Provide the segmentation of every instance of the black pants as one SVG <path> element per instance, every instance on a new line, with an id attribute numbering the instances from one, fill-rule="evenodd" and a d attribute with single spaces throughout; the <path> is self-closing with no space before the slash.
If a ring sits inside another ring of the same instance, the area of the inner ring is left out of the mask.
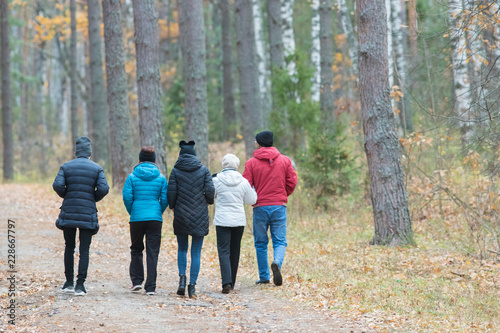
<path id="1" fill-rule="evenodd" d="M 236 277 L 239 264 L 240 251 L 241 241 L 244 230 L 244 226 L 236 227 L 228 227 L 216 226 L 217 244 L 221 273 L 222 283 L 223 287 L 226 284 L 231 283 L 234 288 L 235 285 Z"/>
<path id="2" fill-rule="evenodd" d="M 131 260 L 129 272 L 132 283 L 132 285 L 141 285 L 144 280 L 143 253 L 144 247 L 144 236 L 146 236 L 146 251 L 147 273 L 147 279 L 144 287 L 147 292 L 156 290 L 157 265 L 161 241 L 161 236 L 162 222 L 158 221 L 141 221 L 139 222 L 130 222 L 131 248 Z"/>
<path id="3" fill-rule="evenodd" d="M 89 251 L 94 230 L 79 228 L 79 239 L 80 243 L 79 250 L 79 262 L 77 280 L 77 284 L 83 284 L 86 280 L 89 263 Z M 65 242 L 64 262 L 65 266 L 65 275 L 67 281 L 73 281 L 74 277 L 74 253 L 76 245 L 76 232 L 77 228 L 64 227 L 63 231 Z"/>

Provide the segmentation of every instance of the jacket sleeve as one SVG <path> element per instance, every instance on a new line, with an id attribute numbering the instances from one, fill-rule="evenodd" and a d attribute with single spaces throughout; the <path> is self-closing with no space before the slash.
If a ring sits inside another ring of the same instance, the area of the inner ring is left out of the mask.
<path id="1" fill-rule="evenodd" d="M 248 160 L 245 164 L 245 169 L 243 173 L 243 177 L 249 182 L 250 186 L 250 187 L 254 187 L 253 179 L 252 168 L 250 160 Z"/>
<path id="2" fill-rule="evenodd" d="M 175 169 L 173 169 L 170 175 L 168 183 L 168 190 L 166 194 L 168 203 L 170 209 L 174 209 L 176 204 L 177 196 L 177 186 L 175 176 Z"/>
<path id="3" fill-rule="evenodd" d="M 131 177 L 131 175 L 130 174 L 127 178 L 122 191 L 122 195 L 124 204 L 129 215 L 131 215 L 134 198 L 133 185 Z"/>
<path id="4" fill-rule="evenodd" d="M 104 198 L 108 193 L 109 191 L 109 186 L 106 179 L 104 172 L 102 168 L 100 168 L 97 178 L 96 187 L 94 194 L 95 200 L 97 202 Z"/>
<path id="5" fill-rule="evenodd" d="M 250 186 L 250 185 L 247 180 L 247 182 L 245 182 L 245 188 L 244 203 L 247 204 L 252 205 L 256 204 L 257 200 L 257 194 L 254 188 Z"/>
<path id="6" fill-rule="evenodd" d="M 165 177 L 162 177 L 162 184 L 160 196 L 160 202 L 162 215 L 168 206 L 168 201 L 167 197 L 168 189 L 168 185 L 167 181 Z"/>
<path id="7" fill-rule="evenodd" d="M 288 159 L 286 175 L 286 188 L 287 196 L 291 195 L 293 192 L 297 184 L 297 175 L 292 165 L 291 161 L 288 157 L 287 159 Z"/>
<path id="8" fill-rule="evenodd" d="M 65 198 L 66 191 L 65 176 L 63 167 L 61 165 L 61 167 L 52 185 L 54 190 L 61 198 Z"/>
<path id="9" fill-rule="evenodd" d="M 215 189 L 210 172 L 209 172 L 207 168 L 205 175 L 205 185 L 204 183 L 205 190 L 205 194 L 206 200 L 208 204 L 214 204 Z"/>

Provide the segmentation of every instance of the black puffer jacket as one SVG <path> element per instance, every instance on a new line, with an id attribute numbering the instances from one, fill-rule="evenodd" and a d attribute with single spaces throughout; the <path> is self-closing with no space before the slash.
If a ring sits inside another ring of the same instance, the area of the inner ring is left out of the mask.
<path id="1" fill-rule="evenodd" d="M 209 231 L 209 227 L 208 204 L 213 204 L 214 200 L 214 187 L 210 173 L 207 167 L 201 164 L 196 156 L 188 154 L 181 154 L 174 166 L 169 178 L 167 196 L 170 208 L 174 210 L 174 235 L 206 236 Z"/>
<path id="2" fill-rule="evenodd" d="M 70 227 L 94 230 L 96 234 L 99 228 L 98 221 L 96 203 L 107 195 L 109 188 L 103 169 L 96 163 L 85 157 L 79 157 L 68 162 L 62 165 L 57 175 L 53 184 L 53 188 L 58 195 L 64 199 L 61 207 L 61 211 L 59 217 L 56 222 L 56 226 L 60 229 L 64 227 Z"/>

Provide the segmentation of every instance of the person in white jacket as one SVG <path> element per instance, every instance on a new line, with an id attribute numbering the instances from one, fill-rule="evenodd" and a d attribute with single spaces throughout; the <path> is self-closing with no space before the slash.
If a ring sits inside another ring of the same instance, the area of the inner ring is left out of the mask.
<path id="1" fill-rule="evenodd" d="M 222 160 L 222 171 L 213 178 L 215 190 L 215 213 L 213 223 L 216 227 L 217 243 L 223 288 L 222 293 L 227 294 L 234 288 L 239 262 L 241 241 L 246 223 L 246 217 L 244 208 L 244 204 L 254 205 L 257 201 L 257 194 L 246 179 L 238 172 L 240 161 L 238 157 L 232 154 L 226 154 Z"/>

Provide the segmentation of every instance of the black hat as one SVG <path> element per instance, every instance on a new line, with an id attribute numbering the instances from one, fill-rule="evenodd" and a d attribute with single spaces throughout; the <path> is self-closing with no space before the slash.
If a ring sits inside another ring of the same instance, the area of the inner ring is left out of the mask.
<path id="1" fill-rule="evenodd" d="M 139 161 L 142 162 L 146 162 L 146 161 L 150 162 L 155 163 L 156 159 L 155 148 L 151 146 L 143 146 L 139 154 Z"/>
<path id="2" fill-rule="evenodd" d="M 188 154 L 196 156 L 196 153 L 194 147 L 195 143 L 196 142 L 192 141 L 187 142 L 183 140 L 179 142 L 179 146 L 181 149 L 179 155 L 186 154 Z"/>
<path id="3" fill-rule="evenodd" d="M 272 147 L 273 145 L 273 132 L 269 131 L 263 131 L 259 133 L 258 133 L 255 138 L 258 144 L 263 147 Z"/>
<path id="4" fill-rule="evenodd" d="M 75 155 L 78 157 L 90 157 L 92 153 L 91 140 L 87 137 L 84 136 L 79 138 L 76 141 L 76 146 Z"/>

